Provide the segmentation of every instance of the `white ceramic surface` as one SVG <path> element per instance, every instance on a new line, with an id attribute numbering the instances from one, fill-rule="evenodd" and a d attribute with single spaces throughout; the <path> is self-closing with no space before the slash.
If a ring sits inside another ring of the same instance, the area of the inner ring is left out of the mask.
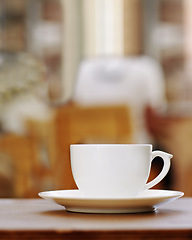
<path id="1" fill-rule="evenodd" d="M 80 190 L 60 190 L 58 191 L 53 191 L 43 192 L 39 193 L 39 196 L 45 199 L 49 200 L 53 200 L 57 203 L 65 207 L 67 211 L 87 213 L 130 213 L 147 212 L 154 211 L 160 206 L 164 204 L 174 200 L 184 195 L 182 192 L 165 190 L 145 190 L 135 197 L 123 198 L 104 198 L 96 197 L 96 198 L 84 195 Z"/>
<path id="2" fill-rule="evenodd" d="M 163 179 L 169 170 L 170 166 L 170 160 L 173 155 L 160 151 L 152 151 L 152 145 L 148 144 L 77 144 L 70 146 L 71 156 L 71 165 L 74 178 L 79 190 L 87 195 L 95 197 L 99 196 L 110 197 L 118 196 L 127 197 L 136 195 L 142 191 L 151 188 Z M 156 156 L 160 156 L 164 162 L 163 168 L 160 174 L 152 181 L 146 184 L 150 173 L 151 163 Z"/>

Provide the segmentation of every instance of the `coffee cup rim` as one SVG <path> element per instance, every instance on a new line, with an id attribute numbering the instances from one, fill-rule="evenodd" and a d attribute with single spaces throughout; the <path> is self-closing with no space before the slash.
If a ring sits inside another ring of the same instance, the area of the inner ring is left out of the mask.
<path id="1" fill-rule="evenodd" d="M 99 146 L 103 147 L 108 146 L 115 146 L 113 147 L 118 146 L 130 146 L 134 147 L 145 146 L 152 146 L 152 144 L 139 144 L 141 143 L 137 144 L 94 144 L 90 143 L 92 144 L 71 144 L 70 147 L 92 147 L 96 146 L 94 147 Z"/>

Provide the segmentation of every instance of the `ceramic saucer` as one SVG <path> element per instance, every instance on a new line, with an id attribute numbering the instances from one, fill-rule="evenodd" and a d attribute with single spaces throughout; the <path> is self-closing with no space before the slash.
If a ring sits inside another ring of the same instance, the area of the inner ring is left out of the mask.
<path id="1" fill-rule="evenodd" d="M 89 213 L 133 213 L 154 211 L 161 205 L 167 203 L 176 199 L 183 196 L 184 194 L 183 192 L 164 190 L 148 190 L 144 191 L 140 194 L 134 197 L 124 198 L 98 198 L 85 196 L 80 190 L 61 190 L 57 191 L 40 192 L 39 195 L 41 197 L 48 200 L 52 200 L 61 205 L 65 207 L 67 211 Z"/>

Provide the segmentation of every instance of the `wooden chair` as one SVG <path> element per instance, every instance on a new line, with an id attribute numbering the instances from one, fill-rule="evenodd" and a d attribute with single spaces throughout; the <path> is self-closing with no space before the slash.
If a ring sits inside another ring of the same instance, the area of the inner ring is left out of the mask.
<path id="1" fill-rule="evenodd" d="M 31 175 L 33 171 L 33 163 L 35 160 L 32 149 L 33 148 L 33 144 L 31 140 L 29 138 L 16 135 L 12 134 L 8 134 L 0 137 L 0 151 L 11 159 L 13 167 L 14 172 L 13 181 L 13 196 L 16 197 L 21 197 L 30 195 L 30 190 L 32 190 L 32 184 L 33 186 Z"/>
<path id="2" fill-rule="evenodd" d="M 70 162 L 70 144 L 81 143 L 131 143 L 132 133 L 131 119 L 129 110 L 124 106 L 118 106 L 86 108 L 68 105 L 56 108 L 54 118 L 47 121 L 38 121 L 30 119 L 26 122 L 28 131 L 26 136 L 20 136 L 13 134 L 4 135 L 0 137 L 0 151 L 10 157 L 13 163 L 14 169 L 13 188 L 14 190 L 13 197 L 37 197 L 37 193 L 41 191 L 59 189 L 71 189 L 76 188 L 76 186 L 72 176 Z"/>
<path id="3" fill-rule="evenodd" d="M 37 197 L 37 193 L 40 191 L 53 188 L 53 165 L 55 161 L 56 155 L 54 151 L 55 150 L 54 131 L 54 125 L 52 120 L 40 122 L 40 121 L 29 120 L 27 124 L 28 124 L 28 131 L 27 135 L 23 136 L 18 135 L 14 134 L 5 134 L 0 137 L 0 152 L 6 156 L 12 161 L 13 171 L 13 184 L 13 197 Z"/>

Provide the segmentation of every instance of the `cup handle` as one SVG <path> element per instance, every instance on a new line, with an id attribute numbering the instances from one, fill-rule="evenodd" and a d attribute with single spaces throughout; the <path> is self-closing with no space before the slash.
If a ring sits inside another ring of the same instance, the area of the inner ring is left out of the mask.
<path id="1" fill-rule="evenodd" d="M 171 164 L 170 160 L 173 156 L 173 155 L 166 153 L 162 151 L 153 151 L 152 153 L 152 157 L 151 162 L 153 161 L 156 156 L 157 158 L 157 156 L 162 158 L 164 162 L 164 165 L 161 171 L 157 177 L 151 181 L 146 184 L 144 188 L 144 190 L 146 190 L 153 187 L 154 186 L 160 182 L 167 174 L 169 170 Z"/>

